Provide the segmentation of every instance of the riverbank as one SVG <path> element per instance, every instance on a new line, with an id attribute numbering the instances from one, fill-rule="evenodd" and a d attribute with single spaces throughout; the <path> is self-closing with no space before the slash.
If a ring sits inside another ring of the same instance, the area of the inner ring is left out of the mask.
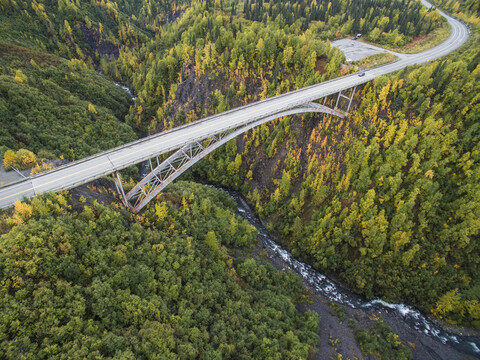
<path id="1" fill-rule="evenodd" d="M 359 345 L 355 338 L 355 332 L 361 329 L 367 329 L 377 325 L 376 320 L 381 319 L 397 333 L 400 339 L 411 348 L 413 360 L 464 360 L 475 359 L 476 357 L 460 352 L 441 342 L 411 328 L 397 312 L 392 310 L 352 308 L 348 306 L 340 305 L 344 310 L 346 320 L 342 321 L 334 307 L 330 305 L 332 301 L 326 296 L 319 294 L 308 283 L 304 281 L 313 301 L 311 304 L 302 303 L 298 307 L 300 311 L 312 310 L 318 313 L 321 319 L 319 335 L 319 347 L 322 351 L 315 354 L 314 358 L 319 360 L 335 358 L 336 354 L 341 354 L 344 359 L 369 359 L 373 358 L 363 354 Z M 261 248 L 268 253 L 268 261 L 276 268 L 280 270 L 287 270 L 291 267 L 280 258 L 271 253 L 267 247 Z"/>
<path id="2" fill-rule="evenodd" d="M 254 214 L 246 202 L 237 192 L 227 192 L 237 203 L 239 214 L 259 230 L 258 241 L 258 247 L 254 249 L 247 249 L 244 253 L 233 252 L 233 256 L 242 256 L 257 257 L 264 261 L 267 261 L 279 270 L 292 270 L 302 277 L 305 285 L 311 295 L 312 304 L 300 304 L 299 309 L 303 311 L 310 309 L 316 311 L 321 317 L 319 336 L 319 348 L 323 351 L 314 355 L 314 359 L 324 359 L 337 358 L 339 353 L 344 359 L 371 359 L 372 357 L 363 354 L 359 345 L 355 338 L 355 332 L 361 329 L 368 329 L 378 325 L 379 320 L 390 326 L 404 344 L 410 347 L 414 359 L 423 360 L 435 359 L 450 360 L 471 359 L 480 358 L 477 345 L 480 340 L 478 337 L 458 336 L 446 332 L 439 324 L 433 323 L 422 315 L 417 310 L 402 304 L 391 304 L 378 300 L 369 301 L 351 292 L 318 273 L 309 266 L 293 259 L 289 253 L 278 246 L 274 241 L 273 237 Z"/>

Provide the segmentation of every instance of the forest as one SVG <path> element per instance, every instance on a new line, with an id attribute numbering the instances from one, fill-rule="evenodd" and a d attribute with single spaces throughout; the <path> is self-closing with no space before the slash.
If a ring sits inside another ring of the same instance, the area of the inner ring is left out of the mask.
<path id="1" fill-rule="evenodd" d="M 339 16 L 336 22 L 310 21 L 307 28 L 299 21 L 289 24 L 270 16 L 263 22 L 247 21 L 248 15 L 234 17 L 233 12 L 237 7 L 233 4 L 230 13 L 221 10 L 209 11 L 208 4 L 198 3 L 189 8 L 179 20 L 165 27 L 161 36 L 144 45 L 139 52 L 124 51 L 115 63 L 108 64 L 102 68 L 104 72 L 132 85 L 138 95 L 138 102 L 127 118 L 130 124 L 150 133 L 211 114 L 224 111 L 234 107 L 323 81 L 357 69 L 343 70 L 344 56 L 336 47 L 330 47 L 329 40 L 354 32 L 350 25 L 338 31 Z M 412 19 L 410 23 L 420 27 L 426 23 L 425 17 L 431 20 L 431 29 L 442 27 L 443 23 L 437 12 L 412 6 L 406 12 Z M 392 39 L 390 31 L 385 42 L 393 46 L 404 44 L 404 40 Z M 366 19 L 362 17 L 363 13 L 352 13 L 352 18 L 365 23 Z M 400 25 L 390 25 L 397 35 Z M 288 13 L 287 9 L 282 7 L 283 14 Z M 382 27 L 381 35 L 386 30 Z"/>
<path id="2" fill-rule="evenodd" d="M 261 264 L 252 259 L 234 260 L 227 254 L 225 246 L 245 246 L 255 241 L 256 230 L 236 215 L 233 201 L 220 191 L 192 183 L 176 182 L 138 217 L 125 210 L 93 203 L 72 209 L 70 194 L 50 194 L 35 198 L 30 204 L 18 202 L 12 215 L 1 220 L 2 233 L 0 249 L 0 358 L 11 359 L 73 358 L 169 359 L 274 358 L 295 359 L 306 358 L 316 343 L 319 319 L 315 312 L 299 313 L 294 306 L 304 292 L 300 279 L 292 273 L 277 271 L 270 265 Z"/>
<path id="3" fill-rule="evenodd" d="M 307 116 L 280 120 L 253 130 L 196 166 L 194 174 L 210 181 L 243 190 L 259 213 L 284 240 L 291 250 L 323 271 L 339 278 L 352 288 L 368 297 L 381 296 L 392 301 L 405 301 L 450 322 L 480 327 L 478 240 L 478 141 L 478 36 L 475 32 L 469 48 L 457 56 L 419 68 L 411 68 L 389 77 L 384 77 L 364 87 L 358 96 L 362 100 L 347 122 L 328 117 Z M 242 48 L 241 35 L 237 33 L 233 48 L 224 45 L 222 26 L 237 28 L 226 17 L 194 22 L 194 8 L 168 29 L 173 33 L 146 46 L 137 68 L 120 57 L 114 70 L 131 77 L 140 100 L 145 99 L 127 118 L 133 126 L 147 127 L 150 132 L 157 128 L 166 129 L 214 113 L 336 76 L 355 69 L 342 69 L 343 55 L 323 44 L 314 25 L 303 32 L 300 24 L 292 24 L 294 34 L 289 34 L 270 21 L 252 23 L 253 31 L 242 21 L 242 30 L 249 39 Z M 182 43 L 174 41 L 177 27 L 184 28 L 183 19 L 194 24 L 191 36 L 187 28 L 182 34 Z M 195 44 L 185 64 L 180 55 L 190 49 Z M 210 44 L 194 39 L 195 34 L 203 35 Z M 275 37 L 285 33 L 290 43 Z M 315 39 L 313 43 L 295 40 L 296 35 L 302 40 Z M 199 45 L 207 49 L 199 54 Z"/>
<path id="4" fill-rule="evenodd" d="M 409 304 L 450 323 L 480 328 L 480 199 L 479 10 L 476 1 L 457 2 L 438 0 L 433 2 L 469 23 L 472 37 L 464 48 L 442 59 L 376 79 L 356 91 L 353 109 L 344 121 L 327 115 L 307 115 L 282 118 L 254 129 L 209 155 L 184 176 L 241 190 L 261 218 L 291 252 L 360 294 Z M 410 0 L 354 1 L 199 1 L 101 0 L 82 2 L 72 0 L 38 1 L 0 0 L 0 150 L 6 166 L 31 167 L 39 161 L 61 158 L 72 161 L 133 140 L 245 104 L 357 71 L 359 67 L 346 65 L 345 56 L 329 41 L 361 32 L 368 42 L 398 50 L 424 39 L 435 40 L 448 28 L 439 13 Z M 234 214 L 234 205 L 220 192 L 182 181 L 171 185 L 139 216 L 132 215 L 120 206 L 84 202 L 79 210 L 68 193 L 46 195 L 16 205 L 14 210 L 0 214 L 0 289 L 0 358 L 86 357 L 153 358 L 153 353 L 175 358 L 307 358 L 316 346 L 319 318 L 313 313 L 300 314 L 294 306 L 306 296 L 300 280 L 289 272 L 280 272 L 253 259 L 232 259 L 226 248 L 252 246 L 256 231 Z M 363 332 L 357 337 L 367 348 L 373 333 Z M 113 81 L 130 86 L 135 95 L 133 99 Z M 379 333 L 390 333 L 380 326 Z"/>
<path id="5" fill-rule="evenodd" d="M 400 46 L 411 41 L 416 37 L 429 34 L 444 21 L 436 12 L 425 9 L 420 2 L 411 0 L 399 2 L 394 0 L 384 1 L 337 1 L 333 2 L 327 1 L 319 1 L 311 2 L 303 0 L 285 2 L 277 0 L 267 2 L 260 1 L 252 3 L 246 0 L 244 4 L 244 14 L 247 19 L 266 22 L 271 19 L 282 24 L 292 24 L 300 20 L 304 31 L 308 28 L 312 21 L 321 21 L 338 30 L 335 36 L 342 34 L 367 34 L 368 39 L 380 44 Z M 331 39 L 331 35 L 327 31 L 322 37 Z"/>
<path id="6" fill-rule="evenodd" d="M 479 105 L 478 99 L 479 59 L 478 37 L 476 33 L 469 46 L 461 55 L 418 68 L 412 68 L 367 84 L 358 95 L 362 100 L 346 121 L 326 116 L 320 117 L 308 116 L 286 119 L 253 130 L 235 144 L 227 145 L 225 152 L 211 155 L 208 161 L 199 164 L 196 170 L 201 176 L 244 191 L 259 213 L 284 240 L 296 256 L 300 256 L 322 271 L 337 277 L 354 289 L 368 297 L 381 296 L 391 301 L 405 301 L 450 322 L 480 327 L 479 222 Z M 241 161 L 237 179 L 230 176 L 227 165 L 233 161 Z M 238 148 L 242 149 L 241 160 L 234 155 Z"/>
<path id="7" fill-rule="evenodd" d="M 79 159 L 136 139 L 136 134 L 123 120 L 129 108 L 131 101 L 125 91 L 88 67 L 82 61 L 74 59 L 66 60 L 5 43 L 0 43 L 0 76 L 0 107 L 2 117 L 0 131 L 0 143 L 3 150 L 12 150 L 27 149 L 42 158 L 51 159 L 62 155 L 69 160 Z"/>

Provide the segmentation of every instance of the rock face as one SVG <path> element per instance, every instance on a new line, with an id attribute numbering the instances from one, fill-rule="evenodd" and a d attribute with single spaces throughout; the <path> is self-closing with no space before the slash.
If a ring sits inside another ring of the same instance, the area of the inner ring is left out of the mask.
<path id="1" fill-rule="evenodd" d="M 80 29 L 84 37 L 85 42 L 91 49 L 91 55 L 94 55 L 96 51 L 100 56 L 108 58 L 118 58 L 119 54 L 119 50 L 117 46 L 111 42 L 102 39 L 99 33 L 93 29 L 87 28 L 84 24 L 80 24 Z M 90 56 L 94 59 L 96 56 Z"/>

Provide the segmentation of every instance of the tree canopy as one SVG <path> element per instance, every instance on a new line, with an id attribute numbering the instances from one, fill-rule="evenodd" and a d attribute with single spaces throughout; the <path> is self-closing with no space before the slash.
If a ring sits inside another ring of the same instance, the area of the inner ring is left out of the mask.
<path id="1" fill-rule="evenodd" d="M 0 357 L 7 359 L 77 358 L 132 358 L 211 359 L 234 357 L 240 359 L 265 358 L 306 359 L 317 341 L 318 315 L 311 311 L 301 314 L 295 309 L 295 300 L 302 291 L 301 279 L 289 272 L 276 271 L 271 265 L 263 265 L 252 259 L 233 261 L 223 245 L 246 246 L 255 241 L 256 230 L 236 215 L 233 201 L 220 191 L 195 184 L 177 182 L 148 207 L 143 215 L 135 216 L 127 211 L 94 203 L 77 212 L 70 209 L 68 194 L 50 194 L 33 199 L 30 203 L 17 203 L 12 216 L 2 220 L 3 234 L 0 238 Z"/>

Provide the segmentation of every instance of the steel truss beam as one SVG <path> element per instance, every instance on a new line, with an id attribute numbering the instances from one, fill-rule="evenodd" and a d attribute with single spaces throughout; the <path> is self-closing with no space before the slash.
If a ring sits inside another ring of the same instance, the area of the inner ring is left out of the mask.
<path id="1" fill-rule="evenodd" d="M 265 117 L 249 124 L 229 131 L 215 134 L 201 141 L 188 144 L 179 149 L 165 160 L 161 161 L 157 155 L 156 160 L 157 165 L 154 169 L 150 159 L 151 172 L 148 174 L 125 195 L 120 177 L 117 173 L 114 178 L 116 186 L 124 204 L 132 209 L 132 212 L 137 213 L 152 199 L 161 191 L 175 179 L 185 171 L 214 150 L 243 133 L 257 126 L 275 119 L 290 115 L 312 112 L 325 113 L 344 118 L 344 114 L 317 103 L 310 102 L 300 106 Z"/>
<path id="2" fill-rule="evenodd" d="M 337 98 L 336 103 L 334 109 L 336 110 L 338 109 L 338 105 L 341 97 L 347 100 L 348 100 L 348 105 L 346 113 L 348 114 L 349 111 L 351 106 L 356 89 L 356 86 L 353 88 L 350 96 L 345 96 L 347 95 L 342 94 L 342 91 L 339 92 Z"/>

